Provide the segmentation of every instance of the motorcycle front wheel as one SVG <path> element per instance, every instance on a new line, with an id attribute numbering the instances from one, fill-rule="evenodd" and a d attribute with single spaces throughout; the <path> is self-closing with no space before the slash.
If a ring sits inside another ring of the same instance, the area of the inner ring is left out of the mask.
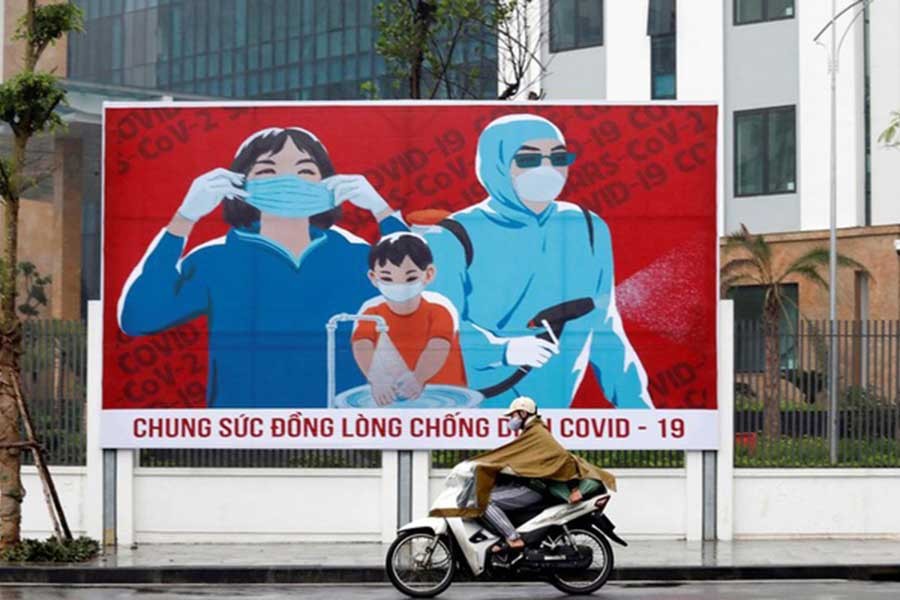
<path id="1" fill-rule="evenodd" d="M 398 591 L 409 596 L 419 598 L 428 598 L 436 596 L 446 590 L 452 582 L 455 571 L 455 561 L 450 546 L 443 537 L 423 532 L 400 535 L 389 547 L 386 558 L 386 571 L 391 582 Z"/>
<path id="2" fill-rule="evenodd" d="M 563 574 L 555 573 L 550 576 L 550 583 L 559 590 L 565 593 L 573 595 L 581 595 L 592 594 L 603 586 L 610 577 L 614 563 L 613 552 L 610 544 L 605 536 L 587 529 L 573 529 L 569 532 L 575 546 L 585 546 L 591 549 L 593 556 L 592 562 L 587 569 L 580 571 L 567 571 Z"/>

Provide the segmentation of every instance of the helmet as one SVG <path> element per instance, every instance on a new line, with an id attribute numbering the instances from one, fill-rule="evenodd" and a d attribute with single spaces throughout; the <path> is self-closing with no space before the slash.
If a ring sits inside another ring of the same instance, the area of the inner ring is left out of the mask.
<path id="1" fill-rule="evenodd" d="M 532 398 L 525 396 L 521 396 L 514 399 L 511 403 L 505 414 L 507 417 L 517 411 L 523 411 L 531 415 L 537 414 L 537 407 L 535 402 Z"/>

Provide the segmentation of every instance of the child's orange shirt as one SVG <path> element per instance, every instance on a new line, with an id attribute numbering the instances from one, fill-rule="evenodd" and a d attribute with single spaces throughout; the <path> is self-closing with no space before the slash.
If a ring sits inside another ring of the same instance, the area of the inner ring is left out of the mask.
<path id="1" fill-rule="evenodd" d="M 411 371 L 415 369 L 417 363 L 429 340 L 437 338 L 450 342 L 450 350 L 443 366 L 427 383 L 459 386 L 466 387 L 466 381 L 457 329 L 452 315 L 449 309 L 436 302 L 429 302 L 423 294 L 418 308 L 412 314 L 400 315 L 393 312 L 385 300 L 375 301 L 364 310 L 364 314 L 378 315 L 384 318 L 389 328 L 387 333 L 407 366 Z M 358 322 L 351 341 L 369 340 L 377 345 L 378 335 L 374 322 L 364 321 Z"/>

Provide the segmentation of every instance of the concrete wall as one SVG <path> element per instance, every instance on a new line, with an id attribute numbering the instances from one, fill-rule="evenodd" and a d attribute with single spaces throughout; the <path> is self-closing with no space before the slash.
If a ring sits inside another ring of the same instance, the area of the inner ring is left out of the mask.
<path id="1" fill-rule="evenodd" d="M 87 528 L 84 517 L 88 506 L 85 486 L 87 470 L 85 467 L 57 467 L 51 467 L 51 474 L 65 512 L 72 533 L 76 536 L 86 534 Z M 22 467 L 22 483 L 26 493 L 22 509 L 21 533 L 23 537 L 32 537 L 45 538 L 52 534 L 52 525 L 44 497 L 41 481 L 34 467 Z"/>
<path id="2" fill-rule="evenodd" d="M 865 228 L 847 228 L 838 231 L 838 252 L 860 262 L 870 273 L 869 283 L 867 318 L 875 320 L 900 320 L 900 258 L 894 248 L 894 241 L 900 238 L 900 224 Z M 814 248 L 828 247 L 828 231 L 819 231 L 772 234 L 765 236 L 773 251 L 773 263 L 777 272 L 783 271 L 792 261 Z M 828 319 L 828 291 L 807 280 L 792 275 L 786 282 L 799 284 L 799 307 L 802 314 L 811 319 Z M 857 308 L 855 270 L 850 268 L 838 268 L 838 319 L 854 319 L 867 313 Z M 739 255 L 722 253 L 721 263 Z M 819 270 L 827 280 L 827 265 Z"/>

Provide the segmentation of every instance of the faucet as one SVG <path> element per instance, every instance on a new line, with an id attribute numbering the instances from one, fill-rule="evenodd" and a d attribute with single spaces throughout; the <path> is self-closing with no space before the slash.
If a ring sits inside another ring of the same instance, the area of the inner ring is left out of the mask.
<path id="1" fill-rule="evenodd" d="M 334 404 L 336 393 L 336 350 L 335 333 L 340 322 L 349 322 L 370 321 L 375 323 L 377 333 L 386 333 L 388 330 L 388 325 L 383 317 L 376 315 L 338 313 L 329 318 L 325 326 L 327 334 L 327 394 L 328 408 L 334 408 Z"/>

